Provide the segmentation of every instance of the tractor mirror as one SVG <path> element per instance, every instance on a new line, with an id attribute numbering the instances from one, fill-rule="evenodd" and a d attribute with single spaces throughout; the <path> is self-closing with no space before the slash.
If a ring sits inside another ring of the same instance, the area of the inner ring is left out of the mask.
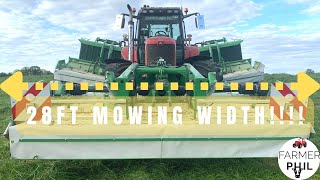
<path id="1" fill-rule="evenodd" d="M 117 15 L 116 18 L 116 27 L 119 29 L 123 29 L 125 25 L 125 19 L 124 15 Z"/>
<path id="2" fill-rule="evenodd" d="M 196 16 L 195 20 L 195 24 L 198 29 L 205 29 L 204 15 L 203 17 L 203 15 L 199 15 L 197 16 Z"/>
<path id="3" fill-rule="evenodd" d="M 128 35 L 126 34 L 123 35 L 123 40 L 126 41 L 128 41 Z"/>
<path id="4" fill-rule="evenodd" d="M 185 40 L 185 41 L 190 42 L 192 39 L 192 35 L 190 34 L 188 34 L 186 39 Z"/>

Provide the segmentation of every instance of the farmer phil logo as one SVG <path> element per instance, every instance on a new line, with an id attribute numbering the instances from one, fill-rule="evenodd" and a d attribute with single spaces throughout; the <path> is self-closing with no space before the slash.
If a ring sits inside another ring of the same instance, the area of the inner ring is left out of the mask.
<path id="1" fill-rule="evenodd" d="M 320 155 L 318 150 L 316 146 L 310 141 L 306 139 L 302 138 L 297 138 L 287 141 L 283 146 L 279 152 L 278 157 L 278 163 L 283 173 L 288 177 L 292 179 L 306 179 L 312 176 L 317 170 L 319 166 L 320 160 Z"/>
<path id="2" fill-rule="evenodd" d="M 155 117 L 157 124 L 170 124 L 169 119 L 171 119 L 174 125 L 181 125 L 184 117 L 190 118 L 189 109 L 184 111 L 181 106 L 155 106 L 157 107 L 149 106 L 129 106 L 126 108 L 120 106 L 116 106 L 112 108 L 108 108 L 107 106 L 93 106 L 91 115 L 92 115 L 92 124 L 109 124 L 108 115 L 112 115 L 113 124 L 121 125 L 125 119 L 124 116 L 127 115 L 131 125 L 142 124 L 142 120 L 146 120 L 148 124 L 152 125 Z M 215 109 L 211 106 L 197 106 L 196 114 L 199 125 L 207 124 L 206 125 L 212 124 L 213 120 L 218 125 L 222 124 L 222 115 L 226 115 L 226 124 L 231 125 L 241 123 L 245 125 L 248 124 L 249 113 L 253 113 L 254 120 L 254 124 L 265 124 L 265 116 L 266 114 L 264 106 L 243 106 L 239 107 L 233 106 L 227 106 L 223 110 L 221 106 L 215 106 Z M 71 121 L 73 125 L 77 124 L 77 116 L 78 106 L 71 106 L 67 108 L 64 106 L 57 106 L 54 110 L 49 106 L 44 106 L 41 110 L 41 120 L 43 124 L 48 125 L 52 123 L 52 116 L 57 118 L 56 122 L 58 125 L 62 124 L 66 111 L 71 112 Z M 38 123 L 33 119 L 38 113 L 37 107 L 29 106 L 26 113 L 30 115 L 26 124 L 33 125 Z M 273 120 L 275 109 L 272 105 L 269 109 L 271 120 L 267 123 L 274 124 Z M 299 120 L 303 120 L 303 108 L 302 105 L 299 109 Z M 284 107 L 280 106 L 280 119 L 283 119 Z M 291 120 L 293 119 L 293 108 L 291 105 L 289 115 Z M 237 121 L 237 114 L 242 117 Z M 304 121 L 295 121 L 297 123 L 302 124 Z M 289 121 L 292 125 L 294 121 Z M 282 120 L 280 123 L 284 123 Z"/>

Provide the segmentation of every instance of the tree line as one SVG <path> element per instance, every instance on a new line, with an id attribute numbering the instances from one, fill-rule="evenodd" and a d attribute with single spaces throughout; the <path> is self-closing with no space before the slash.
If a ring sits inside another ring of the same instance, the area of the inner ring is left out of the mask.
<path id="1" fill-rule="evenodd" d="M 0 73 L 0 77 L 6 76 L 10 76 L 14 73 L 18 71 L 21 71 L 24 76 L 28 76 L 43 75 L 50 75 L 54 74 L 50 71 L 43 69 L 42 69 L 38 66 L 33 66 L 27 67 L 27 66 L 20 69 L 16 69 L 15 71 L 7 73 L 3 72 Z"/>

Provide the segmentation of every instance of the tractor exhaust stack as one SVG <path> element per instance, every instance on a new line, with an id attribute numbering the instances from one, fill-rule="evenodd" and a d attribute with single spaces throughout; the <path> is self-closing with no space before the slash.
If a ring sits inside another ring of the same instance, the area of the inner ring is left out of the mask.
<path id="1" fill-rule="evenodd" d="M 128 22 L 128 42 L 129 46 L 128 53 L 128 60 L 132 62 L 133 62 L 134 56 L 133 58 L 134 54 L 134 27 L 133 16 L 133 12 L 131 7 L 128 3 L 127 6 L 127 7 L 129 11 L 129 18 L 130 18 Z"/>

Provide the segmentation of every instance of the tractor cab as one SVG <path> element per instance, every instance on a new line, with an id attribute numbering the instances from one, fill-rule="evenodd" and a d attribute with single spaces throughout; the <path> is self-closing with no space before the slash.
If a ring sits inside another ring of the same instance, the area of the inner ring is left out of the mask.
<path id="1" fill-rule="evenodd" d="M 116 20 L 119 20 L 118 24 L 123 28 L 124 24 L 125 16 L 133 17 L 128 21 L 129 33 L 129 37 L 125 35 L 125 40 L 129 41 L 129 45 L 123 48 L 121 53 L 124 59 L 147 66 L 156 65 L 159 59 L 164 59 L 167 65 L 175 66 L 179 66 L 183 64 L 185 59 L 190 57 L 199 55 L 198 48 L 192 47 L 186 43 L 187 40 L 191 42 L 191 35 L 186 35 L 185 31 L 184 18 L 196 15 L 196 25 L 200 25 L 204 28 L 203 16 L 201 16 L 197 13 L 187 14 L 189 10 L 185 9 L 185 16 L 183 13 L 182 9 L 177 7 L 150 7 L 146 5 L 139 10 L 138 15 L 134 15 L 136 9 L 131 9 L 129 12 L 133 14 L 123 14 Z M 136 18 L 136 33 L 134 33 L 133 28 L 134 27 L 133 18 Z M 132 55 L 130 55 L 130 45 L 135 47 L 131 47 Z"/>
<path id="2" fill-rule="evenodd" d="M 137 19 L 138 19 L 137 41 L 137 46 L 139 63 L 142 64 L 151 65 L 157 62 L 157 59 L 161 57 L 161 58 L 165 59 L 167 63 L 171 65 L 175 65 L 180 62 L 184 59 L 184 44 L 185 34 L 183 30 L 183 16 L 182 12 L 180 8 L 152 8 L 145 6 L 139 11 Z"/>

